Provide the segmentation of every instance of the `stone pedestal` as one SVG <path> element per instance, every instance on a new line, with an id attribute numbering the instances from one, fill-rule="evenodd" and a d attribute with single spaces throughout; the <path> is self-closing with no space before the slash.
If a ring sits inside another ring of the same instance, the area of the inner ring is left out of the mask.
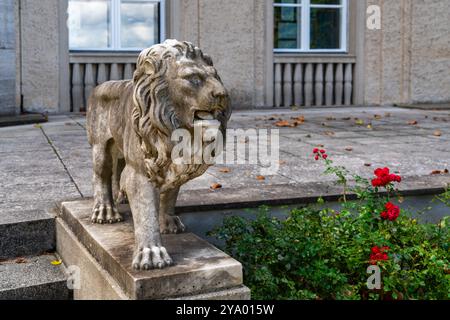
<path id="1" fill-rule="evenodd" d="M 75 265 L 79 268 L 81 280 L 79 289 L 74 290 L 74 299 L 175 299 L 179 298 L 192 299 L 250 299 L 249 289 L 242 285 L 242 268 L 241 264 L 213 246 L 191 233 L 176 235 L 163 235 L 163 243 L 174 261 L 175 265 L 162 270 L 138 271 L 132 269 L 131 265 L 134 242 L 133 221 L 127 205 L 120 208 L 125 221 L 117 224 L 98 225 L 90 223 L 92 201 L 87 200 L 62 203 L 57 223 L 57 250 L 67 267 Z"/>

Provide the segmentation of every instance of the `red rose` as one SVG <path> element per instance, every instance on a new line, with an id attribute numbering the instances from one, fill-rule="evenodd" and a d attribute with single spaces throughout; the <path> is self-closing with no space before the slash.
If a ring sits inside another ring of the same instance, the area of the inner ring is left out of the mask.
<path id="1" fill-rule="evenodd" d="M 376 176 L 376 178 L 372 180 L 372 185 L 375 187 L 384 187 L 391 183 L 392 182 L 401 182 L 401 177 L 397 175 L 393 174 L 390 174 L 390 169 L 388 168 L 379 168 L 374 171 L 374 173 Z"/>
<path id="2" fill-rule="evenodd" d="M 322 154 L 325 154 L 326 152 L 326 151 L 322 149 L 323 150 L 320 150 L 321 155 Z"/>
<path id="3" fill-rule="evenodd" d="M 385 204 L 385 209 L 387 209 L 380 214 L 380 215 L 382 219 L 386 220 L 395 221 L 399 216 L 400 212 L 400 208 L 390 202 L 389 202 Z"/>
<path id="4" fill-rule="evenodd" d="M 322 159 L 327 159 L 328 157 L 327 153 L 326 155 L 325 153 L 322 157 L 324 158 Z"/>
<path id="5" fill-rule="evenodd" d="M 388 169 L 390 168 L 379 168 L 374 171 L 374 173 L 375 175 L 380 178 L 381 177 L 385 177 L 383 176 L 389 175 L 390 170 Z"/>
<path id="6" fill-rule="evenodd" d="M 389 247 L 385 246 L 384 246 L 380 248 L 377 246 L 373 246 L 375 247 L 371 248 L 370 260 L 370 264 L 375 265 L 376 265 L 378 261 L 386 261 L 389 259 L 388 255 L 385 251 L 389 250 Z"/>
<path id="7" fill-rule="evenodd" d="M 382 186 L 382 182 L 380 178 L 376 178 L 372 180 L 372 184 L 374 187 L 378 187 Z"/>
<path id="8" fill-rule="evenodd" d="M 316 155 L 315 158 L 316 161 L 320 160 L 319 159 L 319 155 Z"/>
<path id="9" fill-rule="evenodd" d="M 315 154 L 319 153 L 319 149 L 318 148 L 314 148 L 313 151 L 314 155 Z"/>

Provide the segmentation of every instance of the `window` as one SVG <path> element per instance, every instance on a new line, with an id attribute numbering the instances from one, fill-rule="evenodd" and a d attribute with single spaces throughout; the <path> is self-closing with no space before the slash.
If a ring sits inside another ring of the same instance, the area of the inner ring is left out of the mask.
<path id="1" fill-rule="evenodd" d="M 274 52 L 347 52 L 347 16 L 348 0 L 274 0 Z"/>
<path id="2" fill-rule="evenodd" d="M 164 18 L 165 0 L 69 0 L 68 12 L 69 16 L 68 24 L 69 30 L 69 46 L 71 50 L 141 50 L 164 40 Z"/>

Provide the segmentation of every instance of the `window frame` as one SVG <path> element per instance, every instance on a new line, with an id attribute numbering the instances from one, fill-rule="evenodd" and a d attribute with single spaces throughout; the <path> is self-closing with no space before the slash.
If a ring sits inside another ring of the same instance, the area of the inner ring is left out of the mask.
<path id="1" fill-rule="evenodd" d="M 129 47 L 131 48 L 122 48 L 121 45 L 121 35 L 120 37 L 121 23 L 120 8 L 121 0 L 108 0 L 111 1 L 111 8 L 109 14 L 109 18 L 111 22 L 111 26 L 110 30 L 111 34 L 111 48 L 83 48 L 69 47 L 70 52 L 94 52 L 92 51 L 101 52 L 139 52 L 146 48 Z M 159 39 L 160 43 L 166 41 L 166 0 L 133 0 L 140 2 L 148 2 L 159 3 Z M 69 38 L 70 36 L 70 29 L 69 31 Z"/>
<path id="2" fill-rule="evenodd" d="M 348 39 L 349 25 L 349 11 L 348 0 L 341 0 L 341 4 L 337 5 L 333 4 L 311 4 L 311 0 L 300 0 L 300 3 L 277 3 L 273 2 L 274 9 L 278 7 L 293 7 L 300 8 L 301 13 L 300 44 L 300 48 L 295 49 L 281 48 L 273 48 L 273 53 L 348 53 L 349 49 Z M 341 47 L 337 49 L 310 49 L 311 43 L 310 39 L 311 25 L 310 26 L 311 18 L 311 8 L 331 8 L 340 9 L 341 23 L 340 41 Z"/>

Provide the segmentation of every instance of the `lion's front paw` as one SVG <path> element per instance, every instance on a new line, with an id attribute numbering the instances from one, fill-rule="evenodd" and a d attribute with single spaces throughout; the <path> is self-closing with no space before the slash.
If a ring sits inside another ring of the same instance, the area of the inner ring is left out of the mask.
<path id="1" fill-rule="evenodd" d="M 134 253 L 134 259 L 133 257 L 132 267 L 137 270 L 147 270 L 159 268 L 160 269 L 164 268 L 173 264 L 173 262 L 171 258 L 164 247 L 160 246 L 151 246 L 149 247 L 145 247 L 141 249 Z"/>
<path id="2" fill-rule="evenodd" d="M 185 227 L 181 220 L 178 216 L 169 215 L 165 215 L 163 219 L 160 224 L 161 232 L 163 234 L 173 234 L 182 233 L 185 231 Z"/>
<path id="3" fill-rule="evenodd" d="M 107 223 L 114 223 L 118 222 L 123 221 L 122 217 L 115 206 L 114 206 L 110 204 L 98 203 L 94 206 L 93 211 L 93 213 L 91 218 L 91 222 L 100 224 Z"/>

